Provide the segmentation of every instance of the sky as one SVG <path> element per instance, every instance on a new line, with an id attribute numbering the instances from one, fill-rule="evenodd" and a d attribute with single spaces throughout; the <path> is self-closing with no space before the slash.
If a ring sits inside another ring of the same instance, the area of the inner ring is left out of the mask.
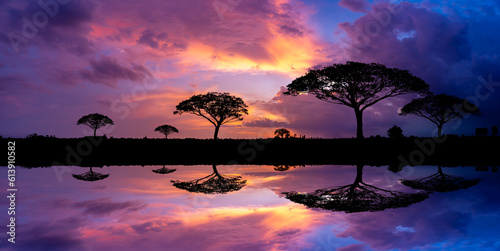
<path id="1" fill-rule="evenodd" d="M 166 123 L 179 129 L 179 133 L 170 136 L 180 138 L 212 138 L 214 127 L 203 118 L 188 114 L 174 115 L 175 105 L 193 95 L 213 91 L 230 93 L 242 98 L 250 108 L 242 122 L 224 125 L 219 134 L 219 138 L 245 138 L 270 137 L 276 128 L 285 127 L 298 135 L 310 137 L 354 137 L 356 130 L 355 114 L 351 108 L 318 100 L 313 95 L 286 96 L 282 94 L 286 86 L 309 69 L 348 61 L 373 62 L 408 70 L 428 83 L 431 91 L 466 98 L 480 108 L 482 116 L 469 117 L 444 125 L 444 134 L 473 135 L 475 127 L 489 127 L 500 124 L 498 113 L 500 106 L 500 35 L 497 31 L 500 20 L 500 1 L 384 1 L 344 0 L 337 1 L 315 0 L 236 0 L 144 1 L 8 0 L 0 2 L 0 135 L 4 137 L 24 137 L 33 133 L 63 137 L 80 137 L 92 134 L 89 129 L 75 124 L 79 118 L 90 113 L 101 113 L 111 118 L 115 125 L 98 130 L 98 134 L 116 137 L 164 137 L 153 129 Z M 432 123 L 420 117 L 398 116 L 398 110 L 417 96 L 405 95 L 378 103 L 364 112 L 364 136 L 379 135 L 386 136 L 389 128 L 398 124 L 405 135 L 435 136 L 437 131 Z"/>

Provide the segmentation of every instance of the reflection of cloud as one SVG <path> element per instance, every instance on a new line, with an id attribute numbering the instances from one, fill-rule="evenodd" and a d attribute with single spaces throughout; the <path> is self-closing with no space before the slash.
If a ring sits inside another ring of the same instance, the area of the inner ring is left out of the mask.
<path id="1" fill-rule="evenodd" d="M 110 214 L 116 211 L 124 211 L 128 213 L 136 211 L 143 209 L 146 205 L 139 201 L 114 202 L 109 198 L 104 198 L 100 199 L 90 200 L 85 201 L 77 202 L 72 205 L 73 208 L 82 209 L 84 214 L 87 214 L 102 217 Z"/>
<path id="2" fill-rule="evenodd" d="M 31 224 L 26 224 L 16 230 L 21 230 L 19 236 L 23 236 L 21 240 L 16 239 L 16 243 L 14 244 L 17 250 L 28 250 L 39 251 L 52 250 L 56 251 L 75 250 L 84 250 L 84 240 L 80 238 L 79 229 L 85 222 L 82 217 L 71 217 L 61 220 L 52 220 L 40 222 L 31 222 Z M 0 247 L 7 247 L 10 243 L 5 240 L 5 241 L 0 242 Z"/>
<path id="3" fill-rule="evenodd" d="M 462 237 L 467 234 L 467 230 L 471 222 L 471 214 L 467 212 L 458 212 L 448 207 L 442 201 L 434 200 L 433 202 L 421 203 L 417 204 L 412 207 L 377 215 L 369 214 L 360 214 L 353 216 L 350 215 L 346 217 L 349 227 L 337 236 L 342 237 L 346 237 L 351 236 L 356 239 L 370 245 L 372 248 L 385 250 L 394 249 L 410 249 L 444 241 L 444 240 Z M 436 211 L 435 208 L 447 208 L 447 210 L 442 210 Z"/>

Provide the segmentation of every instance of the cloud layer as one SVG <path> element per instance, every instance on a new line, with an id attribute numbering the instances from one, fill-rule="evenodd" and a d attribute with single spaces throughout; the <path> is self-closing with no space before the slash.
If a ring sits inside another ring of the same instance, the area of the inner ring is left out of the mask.
<path id="1" fill-rule="evenodd" d="M 272 95 L 311 68 L 349 60 L 380 63 L 409 70 L 429 83 L 432 91 L 467 97 L 480 107 L 484 116 L 467 120 L 458 128 L 444 127 L 449 133 L 472 134 L 474 127 L 500 124 L 495 112 L 500 107 L 498 67 L 500 36 L 492 32 L 498 22 L 499 5 L 494 2 L 474 3 L 457 2 L 453 5 L 434 1 L 391 3 L 382 1 L 376 3 L 360 0 L 342 0 L 338 4 L 345 9 L 334 9 L 347 20 L 331 20 L 321 15 L 326 2 L 320 1 L 314 3 L 291 0 L 162 2 L 158 1 L 53 1 L 39 3 L 31 1 L 1 2 L 0 15 L 0 75 L 1 117 L 10 121 L 1 125 L 0 132 L 3 136 L 23 137 L 30 133 L 50 134 L 62 137 L 83 137 L 82 128 L 73 126 L 78 117 L 95 112 L 104 113 L 118 122 L 114 131 L 107 134 L 120 137 L 156 137 L 152 129 L 160 124 L 172 123 L 183 127 L 177 137 L 210 137 L 211 129 L 203 120 L 187 116 L 173 117 L 172 112 L 176 104 L 191 95 L 211 91 L 227 91 L 240 96 L 251 105 L 251 112 L 242 125 L 234 125 L 220 131 L 223 137 L 243 137 L 272 136 L 259 128 L 267 123 L 290 127 L 301 134 L 335 137 L 353 136 L 353 116 L 349 110 L 304 97 L 286 98 Z M 382 134 L 394 124 L 402 125 L 407 134 L 430 135 L 432 130 L 426 121 L 408 117 L 402 120 L 396 115 L 397 110 L 413 97 L 405 97 L 375 105 L 366 118 L 367 135 Z"/>

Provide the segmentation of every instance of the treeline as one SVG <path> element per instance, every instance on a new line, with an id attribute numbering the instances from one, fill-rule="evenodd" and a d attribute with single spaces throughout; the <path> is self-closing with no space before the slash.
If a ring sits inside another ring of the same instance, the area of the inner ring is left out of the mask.
<path id="1" fill-rule="evenodd" d="M 214 164 L 230 165 L 241 164 L 298 165 L 323 164 L 342 164 L 391 165 L 395 166 L 416 165 L 496 165 L 500 164 L 498 156 L 500 149 L 500 137 L 448 136 L 442 138 L 426 138 L 408 137 L 396 139 L 377 137 L 362 139 L 349 138 L 333 139 L 276 138 L 262 139 L 220 139 L 216 141 L 207 139 L 143 139 L 92 137 L 65 139 L 49 137 L 36 137 L 25 139 L 0 139 L 5 146 L 7 141 L 16 141 L 16 165 L 31 167 L 65 165 L 74 166 L 135 165 L 181 165 Z"/>

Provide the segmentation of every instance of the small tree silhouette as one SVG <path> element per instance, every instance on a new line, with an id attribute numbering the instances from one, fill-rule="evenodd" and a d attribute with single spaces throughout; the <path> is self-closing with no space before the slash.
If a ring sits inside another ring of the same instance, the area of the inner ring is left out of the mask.
<path id="1" fill-rule="evenodd" d="M 219 130 L 221 125 L 231 122 L 239 121 L 243 120 L 243 115 L 248 113 L 247 106 L 241 98 L 233 96 L 228 93 L 209 92 L 206 94 L 195 95 L 186 100 L 179 103 L 176 107 L 174 114 L 182 115 L 184 113 L 190 113 L 202 117 L 206 119 L 215 126 L 214 140 L 217 140 Z"/>
<path id="2" fill-rule="evenodd" d="M 224 194 L 229 192 L 238 191 L 246 185 L 246 180 L 240 180 L 243 178 L 240 176 L 236 176 L 230 177 L 221 175 L 216 169 L 216 165 L 212 165 L 213 173 L 209 175 L 202 178 L 189 181 L 185 181 L 173 180 L 171 181 L 175 187 L 186 190 L 190 192 L 198 193 L 213 194 L 217 193 L 220 194 Z"/>
<path id="3" fill-rule="evenodd" d="M 433 95 L 432 94 L 425 97 L 412 100 L 412 101 L 404 106 L 401 110 L 400 115 L 405 116 L 410 114 L 425 118 L 438 126 L 438 137 L 442 137 L 442 128 L 445 123 L 458 118 L 462 118 L 467 115 L 480 115 L 479 108 L 465 99 L 463 99 L 450 95 L 445 94 Z"/>
<path id="4" fill-rule="evenodd" d="M 93 129 L 94 133 L 94 138 L 96 135 L 96 131 L 97 129 L 107 125 L 114 125 L 113 121 L 108 117 L 104 115 L 97 113 L 92 113 L 94 114 L 89 114 L 82 117 L 77 121 L 77 125 L 83 124 Z"/>
<path id="5" fill-rule="evenodd" d="M 388 130 L 388 134 L 389 138 L 393 139 L 397 139 L 405 137 L 404 136 L 402 132 L 404 131 L 399 127 L 395 125 Z"/>
<path id="6" fill-rule="evenodd" d="M 381 64 L 374 63 L 368 64 L 348 61 L 344 64 L 335 64 L 317 70 L 311 69 L 305 75 L 294 80 L 291 84 L 287 85 L 288 91 L 283 93 L 286 95 L 297 95 L 303 92 L 314 94 L 319 99 L 328 102 L 347 106 L 352 108 L 355 113 L 357 124 L 357 138 L 364 138 L 363 133 L 363 129 L 362 114 L 365 109 L 387 98 L 412 93 L 427 94 L 429 87 L 424 81 L 407 71 L 396 68 L 388 68 Z"/>
<path id="7" fill-rule="evenodd" d="M 157 132 L 159 132 L 165 135 L 165 136 L 167 139 L 169 134 L 170 135 L 172 133 L 178 133 L 179 131 L 174 127 L 170 125 L 162 125 L 157 127 L 156 127 L 154 131 Z"/>
<path id="8" fill-rule="evenodd" d="M 444 174 L 440 165 L 439 164 L 437 173 L 423 178 L 411 180 L 407 179 L 401 179 L 400 181 L 402 184 L 415 189 L 423 190 L 431 192 L 444 192 L 453 191 L 470 187 L 475 185 L 479 183 L 480 179 L 473 179 L 467 180 L 463 178 Z"/>
<path id="9" fill-rule="evenodd" d="M 275 137 L 280 138 L 289 138 L 291 135 L 290 131 L 284 128 L 279 128 L 281 129 L 276 129 L 274 133 Z"/>
<path id="10" fill-rule="evenodd" d="M 478 136 L 484 136 L 488 135 L 488 128 L 484 127 L 486 128 L 476 128 L 475 131 L 475 135 Z"/>
<path id="11" fill-rule="evenodd" d="M 285 192 L 286 198 L 294 202 L 306 205 L 311 208 L 320 208 L 333 211 L 343 211 L 347 213 L 371 211 L 369 212 L 382 211 L 389 208 L 395 208 L 406 207 L 412 204 L 423 201 L 429 197 L 429 192 L 409 193 L 385 190 L 362 182 L 362 175 L 363 165 L 357 165 L 357 174 L 354 183 L 349 185 L 323 189 L 319 189 L 312 193 Z"/>
<path id="12" fill-rule="evenodd" d="M 492 126 L 491 131 L 493 136 L 496 136 L 498 133 L 498 127 L 496 126 Z"/>
<path id="13" fill-rule="evenodd" d="M 82 174 L 73 174 L 72 176 L 77 179 L 79 180 L 88 181 L 95 181 L 102 180 L 108 177 L 109 177 L 110 174 L 102 174 L 97 172 L 93 172 L 92 167 L 90 167 L 90 171 L 87 172 Z"/>
<path id="14" fill-rule="evenodd" d="M 274 165 L 274 169 L 275 171 L 279 171 L 281 172 L 290 170 L 291 167 L 296 168 L 297 166 L 300 167 L 304 167 L 304 165 Z"/>
<path id="15" fill-rule="evenodd" d="M 166 174 L 171 173 L 177 170 L 175 169 L 170 169 L 165 167 L 165 165 L 163 165 L 163 168 L 157 169 L 152 170 L 152 172 L 154 172 L 160 174 Z"/>

